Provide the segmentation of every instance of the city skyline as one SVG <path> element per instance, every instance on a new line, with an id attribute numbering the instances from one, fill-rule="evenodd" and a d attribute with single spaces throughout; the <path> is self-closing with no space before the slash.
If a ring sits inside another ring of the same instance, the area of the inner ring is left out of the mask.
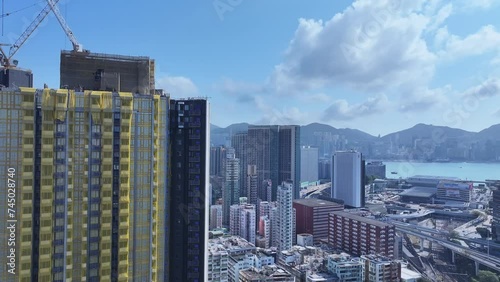
<path id="1" fill-rule="evenodd" d="M 112 4 L 73 0 L 61 2 L 60 8 L 74 32 L 86 49 L 96 52 L 149 56 L 157 61 L 157 88 L 163 88 L 174 97 L 209 96 L 214 109 L 213 123 L 221 127 L 240 121 L 256 124 L 306 124 L 316 121 L 329 124 L 338 128 L 357 128 L 376 136 L 409 127 L 420 122 L 478 131 L 500 122 L 498 103 L 500 98 L 499 65 L 500 20 L 496 16 L 500 7 L 494 0 L 475 3 L 442 1 L 420 1 L 403 4 L 399 1 L 320 1 L 315 4 L 253 1 L 242 1 L 222 11 L 215 4 L 220 1 L 201 3 L 194 7 L 185 3 L 146 4 L 140 6 L 124 3 L 113 8 L 114 13 L 147 15 L 138 23 L 129 23 L 126 19 L 100 26 L 98 33 L 83 20 L 86 16 L 107 17 Z M 57 76 L 60 49 L 70 49 L 71 45 L 53 17 L 49 17 L 16 55 L 20 67 L 33 70 L 35 87 L 40 89 L 46 82 L 50 88 L 59 88 Z M 34 17 L 42 7 L 37 5 L 5 17 L 3 42 L 10 43 Z M 5 10 L 9 12 L 25 8 L 27 4 L 7 2 Z M 130 38 L 130 31 L 136 35 L 130 41 L 116 38 Z M 260 20 L 249 29 L 249 23 L 254 23 L 258 15 Z M 150 26 L 162 27 L 162 33 Z M 132 40 L 142 44 L 130 44 Z M 284 4 L 290 9 L 283 11 Z"/>

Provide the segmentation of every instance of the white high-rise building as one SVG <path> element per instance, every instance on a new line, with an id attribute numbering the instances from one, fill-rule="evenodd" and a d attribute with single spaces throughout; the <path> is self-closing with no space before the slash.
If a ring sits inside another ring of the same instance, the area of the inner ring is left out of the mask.
<path id="1" fill-rule="evenodd" d="M 212 205 L 210 208 L 210 230 L 220 228 L 222 228 L 222 205 Z"/>
<path id="2" fill-rule="evenodd" d="M 293 212 L 293 200 L 294 186 L 292 181 L 284 181 L 282 185 L 278 186 L 277 193 L 278 217 L 277 221 L 278 225 L 278 247 L 277 245 L 279 251 L 287 250 L 291 248 L 293 244 L 294 223 L 293 220 L 294 217 Z"/>
<path id="3" fill-rule="evenodd" d="M 264 240 L 264 248 L 269 248 L 271 245 L 271 222 L 268 215 L 265 215 L 260 218 L 259 230 L 259 234 Z"/>
<path id="4" fill-rule="evenodd" d="M 224 226 L 229 226 L 230 216 L 230 209 L 231 205 L 238 204 L 240 196 L 240 160 L 235 157 L 235 152 L 233 148 L 227 148 L 227 157 L 225 165 L 225 179 L 223 193 L 223 222 Z"/>
<path id="5" fill-rule="evenodd" d="M 250 243 L 255 245 L 256 229 L 256 216 L 255 205 L 248 204 L 243 206 L 240 210 L 240 232 L 239 236 L 245 239 Z"/>
<path id="6" fill-rule="evenodd" d="M 270 243 L 271 247 L 278 247 L 279 245 L 279 222 L 278 224 L 279 218 L 279 213 L 278 206 L 272 206 L 270 210 L 270 228 L 271 234 Z"/>
<path id="7" fill-rule="evenodd" d="M 228 265 L 229 255 L 227 251 L 223 245 L 218 244 L 209 242 L 208 255 L 208 270 L 207 268 L 208 275 L 208 281 L 213 281 L 228 282 Z"/>
<path id="8" fill-rule="evenodd" d="M 270 216 L 271 204 L 272 203 L 265 201 L 263 201 L 259 203 L 259 215 L 260 217 L 265 216 Z"/>
<path id="9" fill-rule="evenodd" d="M 237 204 L 230 206 L 230 221 L 229 230 L 231 235 L 234 235 L 239 236 L 240 232 L 240 213 L 242 206 L 242 205 Z"/>
<path id="10" fill-rule="evenodd" d="M 318 148 L 307 146 L 301 146 L 301 169 L 300 174 L 301 172 L 300 182 L 313 182 L 319 180 L 319 172 L 318 168 L 319 164 L 319 153 Z"/>
<path id="11" fill-rule="evenodd" d="M 243 238 L 252 244 L 255 244 L 256 230 L 256 216 L 255 205 L 245 204 L 241 204 L 239 205 L 232 205 L 230 208 L 230 234 L 233 235 L 239 236 Z"/>
<path id="12" fill-rule="evenodd" d="M 332 197 L 344 201 L 344 205 L 353 208 L 359 208 L 364 206 L 365 202 L 364 171 L 365 167 L 361 152 L 351 151 L 339 151 L 334 153 L 332 164 Z"/>

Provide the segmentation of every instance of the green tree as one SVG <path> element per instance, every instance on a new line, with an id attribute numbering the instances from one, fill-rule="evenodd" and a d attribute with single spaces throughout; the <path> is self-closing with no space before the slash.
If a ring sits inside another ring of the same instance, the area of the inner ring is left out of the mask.
<path id="1" fill-rule="evenodd" d="M 492 272 L 488 271 L 479 271 L 479 273 L 475 279 L 473 277 L 472 281 L 483 282 L 500 282 L 500 279 L 498 275 Z"/>
<path id="2" fill-rule="evenodd" d="M 490 236 L 490 232 L 489 229 L 482 227 L 477 227 L 476 230 L 479 235 L 483 238 L 488 238 Z"/>
<path id="3" fill-rule="evenodd" d="M 453 230 L 453 231 L 450 232 L 450 238 L 454 238 L 453 239 L 459 238 L 459 234 L 458 232 Z"/>

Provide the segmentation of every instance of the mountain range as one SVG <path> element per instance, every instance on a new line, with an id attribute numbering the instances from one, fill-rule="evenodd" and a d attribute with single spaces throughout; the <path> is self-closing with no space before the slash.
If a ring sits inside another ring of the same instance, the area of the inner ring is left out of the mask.
<path id="1" fill-rule="evenodd" d="M 331 136 L 337 136 L 348 140 L 354 143 L 379 142 L 387 143 L 385 142 L 397 141 L 399 144 L 412 145 L 415 139 L 434 139 L 438 138 L 442 140 L 451 139 L 459 139 L 464 142 L 484 142 L 488 140 L 500 140 L 500 124 L 497 124 L 478 132 L 473 132 L 445 126 L 438 126 L 426 124 L 418 124 L 410 128 L 382 136 L 377 137 L 356 129 L 342 128 L 336 128 L 329 125 L 318 123 L 312 123 L 301 127 L 301 144 L 314 144 L 313 139 L 317 140 L 317 136 L 322 136 L 327 139 Z M 248 130 L 249 123 L 236 123 L 223 128 L 215 125 L 211 125 L 212 144 L 217 145 L 223 145 L 232 134 Z"/>

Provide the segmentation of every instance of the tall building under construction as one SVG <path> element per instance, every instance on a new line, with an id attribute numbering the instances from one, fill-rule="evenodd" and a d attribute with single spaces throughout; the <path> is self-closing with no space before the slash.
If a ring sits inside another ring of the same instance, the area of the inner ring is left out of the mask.
<path id="1" fill-rule="evenodd" d="M 166 94 L 139 94 L 128 92 L 59 90 L 24 88 L 9 88 L 0 90 L 0 183 L 9 183 L 9 177 L 15 182 L 15 191 L 0 190 L 0 217 L 18 221 L 12 222 L 0 221 L 0 249 L 14 251 L 15 274 L 10 273 L 7 264 L 11 260 L 5 255 L 0 256 L 0 281 L 170 281 L 179 276 L 185 281 L 204 281 L 206 266 L 206 238 L 208 231 L 208 202 L 198 195 L 209 195 L 206 166 L 208 159 L 208 131 L 199 127 L 208 124 L 208 101 L 191 100 L 192 116 L 183 126 L 183 115 L 170 109 L 182 103 L 172 103 Z M 14 212 L 12 217 L 6 203 L 11 196 L 15 198 Z M 173 151 L 173 145 L 186 146 L 182 154 Z M 14 238 L 15 246 L 9 245 L 9 236 Z M 7 228 L 14 223 L 13 236 Z M 176 260 L 181 254 L 185 255 L 183 262 Z M 187 214 L 176 208 L 182 204 Z M 175 222 L 183 231 L 171 227 Z M 171 181 L 170 175 L 181 178 Z M 175 142 L 168 135 L 176 135 Z M 178 172 L 172 173 L 172 167 L 176 167 Z M 182 215 L 188 223 L 180 221 Z M 171 272 L 172 268 L 181 272 Z"/>
<path id="2" fill-rule="evenodd" d="M 152 93 L 155 89 L 155 61 L 148 57 L 140 56 L 129 56 L 83 52 L 62 51 L 60 65 L 60 80 L 61 88 L 67 89 L 111 91 L 139 93 Z"/>

